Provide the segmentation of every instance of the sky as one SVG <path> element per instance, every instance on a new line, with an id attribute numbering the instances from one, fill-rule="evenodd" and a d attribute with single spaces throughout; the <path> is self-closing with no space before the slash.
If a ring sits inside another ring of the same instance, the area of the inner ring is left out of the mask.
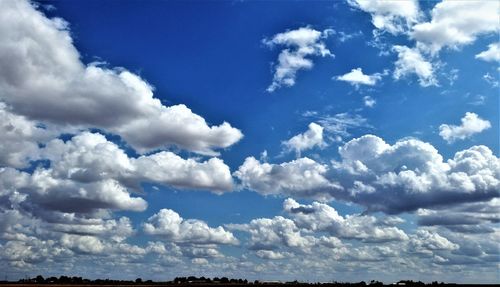
<path id="1" fill-rule="evenodd" d="M 32 276 L 79 276 L 94 278 L 170 280 L 178 276 L 196 276 L 315 282 L 377 280 L 388 283 L 402 279 L 472 283 L 498 283 L 500 251 L 499 64 L 500 2 L 496 1 L 160 1 L 50 1 L 0 0 L 0 277 L 12 280 Z"/>

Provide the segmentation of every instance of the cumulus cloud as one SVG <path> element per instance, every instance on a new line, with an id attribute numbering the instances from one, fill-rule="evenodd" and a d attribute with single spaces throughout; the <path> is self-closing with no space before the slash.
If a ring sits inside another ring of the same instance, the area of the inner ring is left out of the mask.
<path id="1" fill-rule="evenodd" d="M 421 229 L 416 232 L 416 234 L 411 237 L 410 246 L 410 250 L 417 253 L 430 254 L 434 251 L 439 250 L 455 250 L 460 247 L 456 244 L 451 242 L 446 238 L 437 233 L 431 232 L 425 229 Z"/>
<path id="2" fill-rule="evenodd" d="M 497 196 L 500 185 L 500 161 L 487 146 L 475 146 L 457 153 L 446 162 L 432 145 L 416 139 L 403 139 L 391 145 L 380 138 L 372 135 L 366 135 L 350 141 L 339 148 L 340 161 L 332 161 L 329 165 L 320 163 L 308 158 L 300 158 L 296 160 L 279 164 L 262 163 L 252 157 L 246 159 L 242 166 L 233 174 L 240 180 L 243 187 L 260 193 L 326 200 L 336 199 L 357 203 L 366 207 L 368 211 L 381 211 L 391 214 L 415 210 L 419 208 L 461 204 L 461 203 L 487 201 Z"/>
<path id="3" fill-rule="evenodd" d="M 308 129 L 306 132 L 294 136 L 288 140 L 281 143 L 285 146 L 287 151 L 295 151 L 300 158 L 300 153 L 305 150 L 311 149 L 315 147 L 323 148 L 327 146 L 327 145 L 323 138 L 323 127 L 313 122 L 308 125 Z"/>
<path id="4" fill-rule="evenodd" d="M 238 244 L 238 241 L 231 232 L 227 231 L 222 227 L 213 228 L 208 226 L 206 223 L 200 220 L 190 219 L 183 219 L 179 214 L 172 210 L 168 209 L 161 209 L 160 211 L 149 218 L 143 225 L 144 232 L 151 235 L 157 235 L 168 241 L 183 243 L 212 244 Z"/>
<path id="5" fill-rule="evenodd" d="M 17 168 L 22 168 L 27 167 L 31 159 L 37 159 L 38 155 L 38 143 L 44 143 L 54 134 L 53 133 L 43 128 L 39 127 L 33 122 L 24 117 L 12 113 L 7 110 L 5 104 L 0 102 L 0 166 L 9 166 Z"/>
<path id="6" fill-rule="evenodd" d="M 228 166 L 219 158 L 183 158 L 173 152 L 160 150 L 174 146 L 206 155 L 218 155 L 218 149 L 229 147 L 242 137 L 241 132 L 227 123 L 212 126 L 184 105 L 165 106 L 153 96 L 153 87 L 140 77 L 122 68 L 110 68 L 102 64 L 85 64 L 80 59 L 80 55 L 73 45 L 68 23 L 58 18 L 49 19 L 38 10 L 38 5 L 23 1 L 6 1 L 0 12 L 0 82 L 0 252 L 0 268 L 11 270 L 27 270 L 40 263 L 49 264 L 52 272 L 61 261 L 67 267 L 76 262 L 105 255 L 110 262 L 123 266 L 132 260 L 139 262 L 150 253 L 161 258 L 162 262 L 183 262 L 182 258 L 224 257 L 217 255 L 216 244 L 238 244 L 237 239 L 221 227 L 211 228 L 201 221 L 181 219 L 180 228 L 184 230 L 173 236 L 175 240 L 203 245 L 198 247 L 179 247 L 172 243 L 147 243 L 143 248 L 126 242 L 135 232 L 130 219 L 126 217 L 117 218 L 115 211 L 143 212 L 147 207 L 147 202 L 136 193 L 142 193 L 142 183 L 147 182 L 187 189 L 205 189 L 218 193 L 233 190 L 233 179 Z M 127 147 L 132 147 L 140 156 L 131 156 L 132 150 L 126 151 L 102 134 L 121 137 Z M 86 131 L 95 128 L 104 134 Z M 155 231 L 161 232 L 160 224 Z"/>
<path id="7" fill-rule="evenodd" d="M 446 0 L 436 4 L 431 12 L 431 21 L 415 24 L 412 29 L 411 37 L 416 40 L 419 47 L 432 53 L 436 53 L 444 47 L 456 48 L 474 42 L 479 35 L 498 32 L 500 28 L 498 20 L 498 15 L 499 3 L 495 1 L 454 1 Z"/>
<path id="8" fill-rule="evenodd" d="M 149 155 L 144 155 L 137 158 L 129 158 L 124 151 L 114 143 L 109 141 L 102 135 L 98 133 L 83 132 L 67 141 L 53 140 L 43 149 L 41 157 L 52 161 L 51 172 L 57 177 L 69 179 L 81 182 L 90 182 L 113 178 L 125 185 L 137 188 L 141 182 L 145 181 L 183 188 L 206 189 L 216 192 L 230 191 L 232 187 L 232 177 L 228 166 L 221 160 L 217 158 L 212 158 L 203 162 L 199 162 L 193 159 L 184 159 L 174 153 L 164 151 Z"/>
<path id="9" fill-rule="evenodd" d="M 398 34 L 407 31 L 411 26 L 413 24 L 417 22 L 419 14 L 419 8 L 418 1 L 414 0 L 406 1 L 388 1 L 378 0 L 374 1 L 364 0 L 348 0 L 348 3 L 352 6 L 371 14 L 372 18 L 372 23 L 377 29 L 386 31 L 392 34 Z"/>
<path id="10" fill-rule="evenodd" d="M 492 127 L 489 121 L 480 118 L 476 113 L 466 112 L 465 116 L 461 120 L 461 126 L 453 125 L 443 124 L 439 126 L 439 135 L 445 140 L 449 143 L 451 143 L 459 139 L 462 140 L 472 137 L 473 135 L 481 132 Z"/>
<path id="11" fill-rule="evenodd" d="M 299 227 L 318 232 L 327 232 L 331 235 L 340 238 L 361 240 L 365 242 L 376 242 L 399 241 L 408 240 L 408 236 L 399 228 L 392 226 L 386 226 L 382 220 L 380 221 L 373 216 L 361 215 L 350 215 L 344 218 L 332 207 L 326 204 L 318 202 L 314 202 L 309 205 L 303 205 L 288 197 L 283 204 L 284 210 L 290 214 Z M 399 222 L 393 219 L 392 222 Z"/>
<path id="12" fill-rule="evenodd" d="M 309 197 L 323 199 L 327 196 L 329 191 L 336 188 L 340 188 L 336 183 L 332 183 L 325 177 L 328 169 L 326 165 L 320 164 L 309 158 L 300 158 L 293 161 L 280 164 L 276 164 L 262 163 L 253 157 L 248 157 L 234 174 L 241 182 L 243 188 L 254 190 L 265 195 L 282 195 L 282 194 L 294 196 Z"/>
<path id="13" fill-rule="evenodd" d="M 341 81 L 347 82 L 352 85 L 358 88 L 360 85 L 364 85 L 373 86 L 379 81 L 382 79 L 383 74 L 379 73 L 377 73 L 370 75 L 365 75 L 362 70 L 362 68 L 356 68 L 351 70 L 351 72 L 345 74 L 340 76 L 334 77 L 334 79 Z"/>
<path id="14" fill-rule="evenodd" d="M 323 31 L 318 31 L 309 27 L 302 27 L 295 30 L 289 30 L 285 32 L 276 34 L 272 38 L 263 40 L 264 44 L 270 47 L 279 46 L 287 47 L 281 51 L 278 57 L 278 61 L 274 67 L 274 72 L 273 81 L 267 89 L 268 92 L 272 92 L 283 86 L 289 87 L 295 85 L 296 75 L 299 70 L 307 70 L 313 68 L 313 62 L 309 57 L 313 56 L 330 57 L 334 56 L 326 46 L 323 40 L 327 38 L 333 31 L 328 29 Z"/>
<path id="15" fill-rule="evenodd" d="M 315 237 L 304 235 L 303 233 L 292 220 L 281 216 L 277 216 L 273 218 L 262 218 L 254 219 L 247 224 L 229 226 L 232 228 L 248 232 L 250 236 L 249 244 L 251 249 L 256 250 L 278 250 L 283 247 L 291 248 L 301 252 L 307 252 L 316 244 Z M 268 252 L 260 253 L 260 257 L 269 257 L 272 255 Z M 275 252 L 274 255 L 278 255 Z"/>
<path id="16" fill-rule="evenodd" d="M 422 55 L 418 49 L 414 48 L 410 48 L 403 46 L 395 45 L 392 50 L 398 53 L 398 59 L 395 63 L 395 69 L 393 75 L 394 79 L 398 80 L 401 78 L 411 74 L 415 74 L 419 80 L 419 84 L 424 87 L 435 85 L 437 85 L 437 80 L 434 74 L 434 69 L 432 63 L 424 59 Z"/>
<path id="17" fill-rule="evenodd" d="M 500 44 L 498 41 L 497 43 L 493 43 L 488 45 L 488 49 L 476 55 L 475 58 L 483 60 L 483 61 L 496 62 L 500 61 Z"/>
<path id="18" fill-rule="evenodd" d="M 136 75 L 122 68 L 111 69 L 94 64 L 85 65 L 80 59 L 80 55 L 74 46 L 68 28 L 68 23 L 59 18 L 49 19 L 25 1 L 7 1 L 0 13 L 0 35 L 0 63 L 3 68 L 0 74 L 0 86 L 1 100 L 9 107 L 10 111 L 25 117 L 61 127 L 95 127 L 104 129 L 119 135 L 141 153 L 167 147 L 174 146 L 205 154 L 216 154 L 215 149 L 228 147 L 241 139 L 243 133 L 226 122 L 216 126 L 209 126 L 204 119 L 183 105 L 165 106 L 158 99 L 154 98 L 152 86 Z"/>

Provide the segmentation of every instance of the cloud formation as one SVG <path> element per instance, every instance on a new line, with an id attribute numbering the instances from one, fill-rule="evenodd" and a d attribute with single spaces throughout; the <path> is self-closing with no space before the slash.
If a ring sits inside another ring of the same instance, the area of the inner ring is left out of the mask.
<path id="1" fill-rule="evenodd" d="M 379 81 L 382 79 L 383 74 L 379 73 L 377 73 L 370 75 L 365 75 L 363 72 L 361 68 L 356 68 L 351 70 L 351 72 L 345 74 L 340 76 L 335 77 L 336 80 L 347 82 L 352 85 L 356 87 L 360 87 L 358 86 L 363 85 L 373 86 Z"/>
<path id="2" fill-rule="evenodd" d="M 361 240 L 365 242 L 374 242 L 403 241 L 409 239 L 405 232 L 398 228 L 393 226 L 385 226 L 384 222 L 377 220 L 374 216 L 358 215 L 351 215 L 343 218 L 334 208 L 326 204 L 318 202 L 314 202 L 309 205 L 303 205 L 288 197 L 283 204 L 284 210 L 290 214 L 299 227 L 318 232 L 326 232 L 333 236 L 340 238 Z"/>
<path id="3" fill-rule="evenodd" d="M 308 125 L 308 130 L 301 134 L 296 135 L 286 141 L 282 142 L 287 151 L 295 151 L 299 157 L 302 151 L 314 148 L 315 147 L 323 148 L 327 146 L 327 145 L 323 138 L 323 127 L 313 122 Z"/>
<path id="4" fill-rule="evenodd" d="M 395 63 L 395 69 L 393 75 L 394 79 L 398 80 L 408 75 L 412 74 L 416 74 L 418 78 L 420 85 L 424 87 L 435 85 L 437 85 L 437 80 L 434 74 L 434 69 L 432 63 L 424 59 L 419 50 L 415 48 L 409 48 L 405 46 L 396 45 L 392 48 L 398 55 L 398 59 Z"/>
<path id="5" fill-rule="evenodd" d="M 386 31 L 392 34 L 397 34 L 405 32 L 415 23 L 417 22 L 419 14 L 419 8 L 418 1 L 414 0 L 406 1 L 389 1 L 377 0 L 373 1 L 361 0 L 348 0 L 348 3 L 352 6 L 371 14 L 372 18 L 372 23 L 377 29 Z"/>
<path id="6" fill-rule="evenodd" d="M 498 41 L 497 43 L 493 43 L 488 45 L 488 49 L 484 51 L 481 52 L 475 56 L 475 58 L 490 62 L 499 62 L 500 60 L 500 44 Z"/>
<path id="7" fill-rule="evenodd" d="M 313 62 L 309 57 L 313 56 L 330 57 L 334 56 L 326 46 L 323 40 L 327 38 L 332 32 L 331 30 L 318 31 L 309 27 L 302 27 L 295 30 L 289 30 L 285 32 L 276 34 L 272 38 L 263 40 L 264 44 L 270 47 L 279 46 L 287 47 L 280 52 L 277 63 L 274 66 L 274 72 L 273 81 L 267 89 L 268 92 L 273 92 L 277 89 L 283 86 L 288 87 L 295 85 L 296 79 L 296 75 L 299 70 L 307 70 L 313 68 Z"/>
<path id="8" fill-rule="evenodd" d="M 234 174 L 245 188 L 267 195 L 271 194 L 325 200 L 337 199 L 357 203 L 363 206 L 369 211 L 381 211 L 391 214 L 438 206 L 447 206 L 470 202 L 486 201 L 498 196 L 500 184 L 500 161 L 487 146 L 475 146 L 456 153 L 454 157 L 446 161 L 431 144 L 414 139 L 401 140 L 392 145 L 388 144 L 381 138 L 371 135 L 366 135 L 349 141 L 339 148 L 340 161 L 332 160 L 330 164 L 323 164 L 308 158 L 300 158 L 296 160 L 279 164 L 262 163 L 252 157 L 247 158 Z"/>
<path id="9" fill-rule="evenodd" d="M 443 124 L 439 126 L 439 135 L 450 144 L 457 140 L 463 140 L 471 137 L 475 134 L 479 133 L 491 127 L 491 123 L 488 121 L 480 118 L 477 114 L 471 112 L 467 112 L 461 120 L 461 126 L 453 125 Z"/>
<path id="10" fill-rule="evenodd" d="M 375 106 L 376 102 L 376 100 L 369 96 L 364 96 L 363 98 L 363 102 L 366 107 L 373 108 Z"/>
<path id="11" fill-rule="evenodd" d="M 151 235 L 157 235 L 164 239 L 169 241 L 182 243 L 213 244 L 238 244 L 238 240 L 234 237 L 232 233 L 225 230 L 220 226 L 216 228 L 211 228 L 204 221 L 194 219 L 186 220 L 179 216 L 175 211 L 168 209 L 161 209 L 160 211 L 149 218 L 143 225 L 144 232 Z"/>
<path id="12" fill-rule="evenodd" d="M 123 139 L 141 153 L 173 146 L 204 154 L 217 155 L 215 149 L 229 147 L 243 137 L 241 131 L 224 122 L 217 126 L 209 126 L 202 117 L 194 113 L 184 105 L 164 106 L 159 99 L 153 97 L 153 87 L 136 75 L 122 68 L 107 68 L 94 63 L 87 65 L 81 62 L 79 53 L 73 45 L 67 23 L 59 18 L 49 19 L 25 1 L 6 1 L 0 15 L 0 35 L 0 64 L 3 68 L 0 74 L 0 86 L 1 100 L 9 107 L 10 111 L 34 120 L 57 126 L 64 130 L 68 127 L 87 128 L 101 128 L 120 135 Z"/>
<path id="13" fill-rule="evenodd" d="M 431 12 L 431 20 L 428 22 L 419 23 L 413 26 L 411 34 L 411 38 L 416 39 L 418 48 L 428 51 L 433 54 L 439 52 L 443 47 L 447 47 L 455 49 L 460 46 L 469 44 L 475 41 L 479 35 L 498 32 L 500 28 L 498 20 L 498 14 L 499 4 L 495 1 L 454 1 L 446 0 L 436 4 Z"/>

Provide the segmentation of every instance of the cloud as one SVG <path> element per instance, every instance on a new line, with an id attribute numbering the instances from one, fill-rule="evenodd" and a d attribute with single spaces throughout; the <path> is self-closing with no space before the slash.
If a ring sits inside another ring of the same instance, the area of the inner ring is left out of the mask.
<path id="1" fill-rule="evenodd" d="M 500 61 L 500 44 L 498 41 L 497 43 L 493 43 L 488 45 L 488 49 L 480 53 L 475 56 L 476 59 L 482 59 L 480 60 L 491 62 Z"/>
<path id="2" fill-rule="evenodd" d="M 334 77 L 334 79 L 336 79 L 340 81 L 344 81 L 358 88 L 360 85 L 364 85 L 373 86 L 379 81 L 382 79 L 383 74 L 379 73 L 377 73 L 370 75 L 364 75 L 361 68 L 355 68 L 357 69 L 352 69 L 351 72 L 345 74 L 340 76 Z"/>
<path id="3" fill-rule="evenodd" d="M 398 53 L 398 59 L 395 63 L 395 69 L 393 75 L 394 79 L 398 80 L 410 74 L 416 74 L 419 80 L 419 84 L 424 87 L 435 85 L 437 85 L 437 79 L 435 78 L 433 66 L 431 62 L 425 60 L 418 49 L 413 48 L 409 48 L 405 46 L 394 45 L 392 50 Z"/>
<path id="4" fill-rule="evenodd" d="M 260 218 L 251 220 L 249 224 L 233 225 L 232 228 L 248 232 L 250 235 L 249 245 L 251 250 L 277 250 L 283 247 L 293 248 L 297 251 L 304 252 L 308 252 L 315 244 L 315 238 L 311 236 L 303 235 L 301 230 L 295 225 L 294 221 L 281 216 L 277 216 L 273 218 Z M 269 253 L 265 254 L 260 255 L 270 255 Z"/>
<path id="5" fill-rule="evenodd" d="M 257 256 L 264 259 L 269 259 L 274 260 L 283 259 L 287 257 L 287 254 L 284 252 L 278 252 L 271 250 L 258 250 L 256 253 Z"/>
<path id="6" fill-rule="evenodd" d="M 144 155 L 137 158 L 129 158 L 124 151 L 114 143 L 109 141 L 102 135 L 98 133 L 83 132 L 67 141 L 53 140 L 43 149 L 41 157 L 52 161 L 51 172 L 56 177 L 82 182 L 92 182 L 112 178 L 127 186 L 138 188 L 141 182 L 150 182 L 182 188 L 201 189 L 207 189 L 217 193 L 225 191 L 232 191 L 233 183 L 229 167 L 221 160 L 217 158 L 212 158 L 200 163 L 193 159 L 184 159 L 174 153 L 164 151 L 148 155 Z"/>
<path id="7" fill-rule="evenodd" d="M 28 120 L 24 117 L 9 112 L 4 104 L 0 102 L 0 166 L 9 166 L 19 168 L 24 168 L 28 166 L 31 159 L 36 159 L 38 156 L 38 143 L 44 143 L 53 136 L 52 132 L 38 126 L 33 122 Z"/>
<path id="8" fill-rule="evenodd" d="M 494 198 L 487 202 L 482 202 L 466 204 L 456 207 L 443 210 L 437 210 L 421 209 L 417 211 L 418 219 L 418 224 L 422 226 L 442 226 L 453 232 L 458 233 L 476 234 L 483 233 L 495 233 L 495 226 L 500 220 L 500 201 L 498 198 Z"/>
<path id="9" fill-rule="evenodd" d="M 367 119 L 358 114 L 354 114 L 346 112 L 333 115 L 325 114 L 320 114 L 316 112 L 307 112 L 303 114 L 304 117 L 311 118 L 316 122 L 323 127 L 325 133 L 329 133 L 337 137 L 347 137 L 351 135 L 349 131 L 360 128 L 369 128 L 371 127 L 368 123 Z"/>
<path id="10" fill-rule="evenodd" d="M 451 242 L 445 237 L 441 236 L 440 234 L 431 232 L 427 230 L 418 230 L 415 235 L 412 236 L 410 244 L 410 250 L 417 253 L 427 254 L 432 255 L 433 251 L 442 250 L 455 250 L 459 248 L 459 245 L 455 244 Z"/>
<path id="11" fill-rule="evenodd" d="M 360 0 L 348 0 L 348 4 L 363 11 L 370 13 L 372 17 L 372 23 L 377 29 L 386 31 L 392 34 L 397 34 L 405 32 L 411 27 L 411 25 L 417 22 L 419 14 L 419 8 L 418 1 L 413 0 L 409 1 L 388 1 L 378 0 L 374 1 Z"/>
<path id="12" fill-rule="evenodd" d="M 483 75 L 483 78 L 487 83 L 491 85 L 491 87 L 495 88 L 499 87 L 500 84 L 497 77 L 491 76 L 491 74 L 489 73 L 487 73 Z"/>
<path id="13" fill-rule="evenodd" d="M 326 232 L 333 236 L 340 238 L 361 240 L 364 242 L 376 242 L 399 241 L 408 240 L 408 236 L 399 228 L 392 226 L 385 226 L 383 222 L 378 220 L 373 216 L 359 215 L 350 215 L 344 218 L 332 207 L 324 203 L 314 202 L 309 205 L 303 205 L 288 197 L 283 204 L 284 210 L 291 215 L 293 219 L 299 227 L 316 232 Z"/>
<path id="14" fill-rule="evenodd" d="M 276 164 L 262 163 L 253 157 L 248 157 L 234 174 L 241 182 L 243 188 L 254 190 L 264 195 L 285 195 L 323 199 L 325 198 L 325 194 L 329 199 L 328 192 L 333 189 L 340 188 L 337 184 L 331 182 L 324 176 L 328 169 L 326 165 L 320 164 L 309 158 L 300 158 L 293 161 L 280 164 Z"/>
<path id="15" fill-rule="evenodd" d="M 332 160 L 330 164 L 322 164 L 308 158 L 300 158 L 293 161 L 279 164 L 262 163 L 252 157 L 247 158 L 234 174 L 241 182 L 243 187 L 266 195 L 270 194 L 324 200 L 342 200 L 363 205 L 369 212 L 380 211 L 392 214 L 439 206 L 450 206 L 467 203 L 487 201 L 497 196 L 500 185 L 500 161 L 487 146 L 475 146 L 456 153 L 454 157 L 445 162 L 442 157 L 432 145 L 416 139 L 403 139 L 392 145 L 388 144 L 381 138 L 371 135 L 366 135 L 359 138 L 351 140 L 339 148 L 340 161 Z"/>
<path id="16" fill-rule="evenodd" d="M 326 46 L 323 41 L 333 32 L 330 30 L 318 31 L 309 27 L 302 27 L 295 30 L 289 30 L 285 32 L 276 34 L 272 38 L 263 40 L 264 44 L 270 47 L 279 46 L 287 47 L 281 51 L 278 57 L 278 61 L 274 67 L 273 83 L 267 89 L 268 92 L 274 92 L 275 90 L 284 86 L 290 87 L 296 84 L 296 75 L 299 70 L 307 70 L 313 68 L 313 61 L 307 57 L 313 56 L 330 57 L 334 56 Z"/>
<path id="17" fill-rule="evenodd" d="M 444 47 L 449 47 L 455 49 L 461 46 L 474 42 L 477 36 L 485 34 L 495 33 L 499 31 L 500 27 L 498 20 L 498 14 L 499 4 L 495 1 L 454 1 L 446 0 L 436 4 L 431 12 L 432 18 L 430 22 L 419 23 L 413 26 L 411 34 L 411 38 L 417 41 L 417 46 L 434 54 Z"/>
<path id="18" fill-rule="evenodd" d="M 287 151 L 295 151 L 300 158 L 300 153 L 305 150 L 311 149 L 317 146 L 320 148 L 323 148 L 327 146 L 323 138 L 323 127 L 313 122 L 308 125 L 308 129 L 306 132 L 294 136 L 288 140 L 281 143 L 285 146 Z"/>
<path id="19" fill-rule="evenodd" d="M 462 140 L 472 137 L 475 134 L 479 133 L 491 127 L 491 125 L 489 121 L 480 118 L 477 114 L 470 112 L 466 112 L 465 116 L 461 120 L 462 125 L 458 126 L 454 125 L 443 124 L 439 126 L 439 135 L 450 144 L 459 139 Z"/>
<path id="20" fill-rule="evenodd" d="M 100 128 L 119 135 L 138 151 L 142 153 L 173 146 L 204 154 L 217 155 L 215 149 L 228 147 L 242 139 L 242 132 L 225 122 L 217 126 L 209 126 L 202 117 L 194 113 L 184 105 L 164 106 L 159 99 L 153 97 L 153 87 L 136 75 L 122 68 L 111 69 L 95 64 L 86 65 L 80 61 L 80 55 L 74 46 L 68 28 L 68 23 L 59 18 L 48 19 L 26 1 L 8 1 L 0 12 L 0 33 L 3 37 L 0 41 L 0 64 L 3 68 L 0 74 L 0 100 L 4 102 L 11 112 L 64 129 L 68 127 L 89 128 Z"/>
<path id="21" fill-rule="evenodd" d="M 364 96 L 363 98 L 363 102 L 366 107 L 373 108 L 375 106 L 376 102 L 376 100 L 369 96 Z"/>
<path id="22" fill-rule="evenodd" d="M 149 218 L 143 225 L 144 233 L 151 235 L 157 235 L 168 241 L 183 243 L 210 244 L 230 244 L 234 245 L 238 244 L 238 240 L 234 237 L 232 233 L 227 231 L 222 227 L 213 228 L 209 227 L 206 223 L 200 220 L 190 219 L 186 220 L 179 216 L 175 211 L 168 209 L 161 209 L 160 211 Z"/>

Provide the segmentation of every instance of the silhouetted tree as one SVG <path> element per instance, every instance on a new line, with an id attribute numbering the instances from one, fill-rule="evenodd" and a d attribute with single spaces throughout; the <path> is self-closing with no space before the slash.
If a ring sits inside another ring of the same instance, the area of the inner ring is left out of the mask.
<path id="1" fill-rule="evenodd" d="M 45 280 L 43 276 L 39 275 L 37 277 L 36 275 L 35 281 L 36 283 L 41 284 L 45 283 Z"/>

